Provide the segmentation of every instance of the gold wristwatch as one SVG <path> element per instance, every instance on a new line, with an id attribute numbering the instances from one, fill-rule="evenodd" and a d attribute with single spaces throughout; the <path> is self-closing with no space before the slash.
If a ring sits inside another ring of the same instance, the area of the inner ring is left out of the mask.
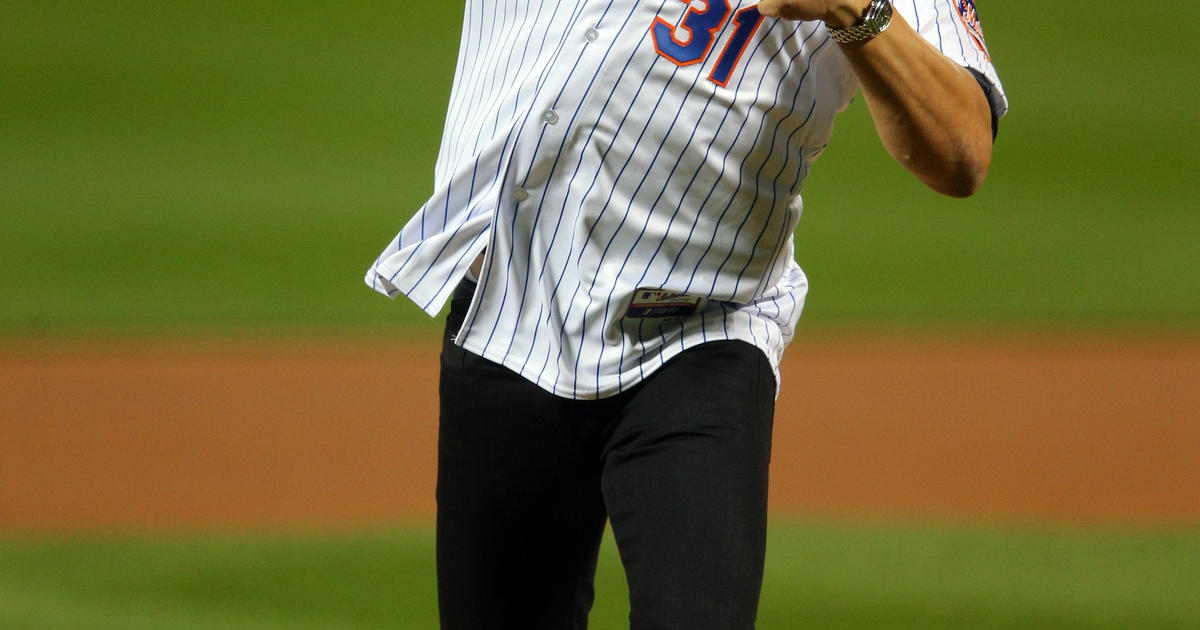
<path id="1" fill-rule="evenodd" d="M 834 40 L 841 44 L 865 41 L 874 37 L 887 30 L 891 23 L 893 12 L 892 2 L 888 0 L 872 0 L 863 17 L 857 24 L 844 28 L 832 28 L 828 31 Z"/>

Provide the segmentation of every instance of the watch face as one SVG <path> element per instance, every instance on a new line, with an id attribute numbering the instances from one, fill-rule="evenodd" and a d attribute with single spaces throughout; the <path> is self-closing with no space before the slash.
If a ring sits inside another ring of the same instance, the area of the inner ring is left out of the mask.
<path id="1" fill-rule="evenodd" d="M 867 40 L 885 31 L 890 25 L 893 13 L 892 3 L 888 0 L 873 0 L 869 6 L 866 14 L 858 25 L 840 29 L 832 29 L 831 33 L 834 39 L 841 43 L 849 43 Z"/>
<path id="2" fill-rule="evenodd" d="M 893 9 L 892 3 L 888 0 L 875 0 L 872 4 L 870 10 L 871 11 L 866 21 L 869 26 L 878 33 L 882 32 L 890 25 Z"/>

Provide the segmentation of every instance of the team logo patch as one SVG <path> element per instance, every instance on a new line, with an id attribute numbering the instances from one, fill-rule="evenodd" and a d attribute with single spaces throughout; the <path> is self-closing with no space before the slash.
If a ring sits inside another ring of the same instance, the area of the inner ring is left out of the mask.
<path id="1" fill-rule="evenodd" d="M 630 318 L 676 318 L 685 317 L 696 312 L 700 302 L 700 298 L 679 293 L 671 292 L 660 289 L 639 288 L 635 292 L 626 314 Z"/>
<path id="2" fill-rule="evenodd" d="M 974 0 L 955 0 L 956 7 L 960 18 L 979 49 L 987 56 L 990 62 L 990 54 L 987 49 L 982 27 L 975 5 Z"/>

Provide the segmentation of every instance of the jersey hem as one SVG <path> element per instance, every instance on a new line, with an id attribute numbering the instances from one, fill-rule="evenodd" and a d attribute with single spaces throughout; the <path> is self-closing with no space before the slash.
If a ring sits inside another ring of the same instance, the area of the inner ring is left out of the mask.
<path id="1" fill-rule="evenodd" d="M 780 362 L 783 348 L 776 349 L 748 334 L 723 335 L 716 331 L 705 330 L 706 336 L 689 339 L 675 339 L 661 347 L 662 351 L 655 357 L 659 361 L 645 365 L 639 374 L 602 377 L 600 388 L 566 387 L 541 381 L 540 375 L 528 370 L 522 372 L 519 359 L 507 357 L 495 352 L 484 352 L 482 347 L 468 339 L 460 345 L 465 349 L 493 362 L 501 365 L 555 396 L 575 400 L 592 400 L 608 398 L 618 395 L 643 382 L 672 359 L 688 350 L 710 342 L 725 341 L 740 341 L 752 345 L 765 355 L 772 370 L 776 387 L 775 394 L 776 400 L 781 390 Z"/>

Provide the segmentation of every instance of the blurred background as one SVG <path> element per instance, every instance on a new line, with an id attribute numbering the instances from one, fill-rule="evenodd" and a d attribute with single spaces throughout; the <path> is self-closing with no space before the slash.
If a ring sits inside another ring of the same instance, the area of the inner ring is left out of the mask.
<path id="1" fill-rule="evenodd" d="M 406 300 L 388 301 L 361 284 L 365 268 L 428 195 L 458 44 L 462 3 L 110 2 L 0 2 L 0 527 L 0 628 L 428 628 L 436 626 L 431 516 L 438 326 Z M 1200 88 L 1181 68 L 1199 52 L 1180 3 L 1126 7 L 1120 4 L 981 0 L 976 4 L 1013 109 L 1001 125 L 989 182 L 969 201 L 938 198 L 893 164 L 875 139 L 861 99 L 841 118 L 833 143 L 807 179 L 796 254 L 813 284 L 800 330 L 787 357 L 776 428 L 771 551 L 760 619 L 761 628 L 1195 628 L 1200 622 L 1200 196 L 1196 183 Z M 619 562 L 606 542 L 593 627 L 620 628 L 627 611 Z"/>

